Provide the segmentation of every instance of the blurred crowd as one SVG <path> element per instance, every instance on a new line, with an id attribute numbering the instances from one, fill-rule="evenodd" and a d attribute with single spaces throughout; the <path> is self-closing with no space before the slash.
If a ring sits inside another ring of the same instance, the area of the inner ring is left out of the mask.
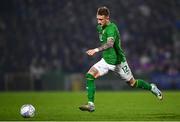
<path id="1" fill-rule="evenodd" d="M 122 47 L 124 49 L 128 62 L 134 73 L 140 74 L 143 73 L 162 72 L 172 74 L 177 74 L 180 70 L 180 65 L 179 61 L 180 57 L 180 0 L 102 0 L 24 0 L 8 0 L 4 1 L 0 1 L 0 74 L 12 72 L 25 72 L 38 67 L 42 73 L 43 70 L 56 69 L 60 69 L 64 72 L 70 73 L 75 72 L 86 72 L 89 68 L 89 67 L 100 59 L 100 55 L 92 57 L 88 57 L 85 52 L 87 49 L 96 47 L 100 44 L 98 39 L 98 35 L 96 32 L 96 11 L 99 6 L 105 5 L 110 8 L 112 21 L 116 23 L 120 31 Z"/>

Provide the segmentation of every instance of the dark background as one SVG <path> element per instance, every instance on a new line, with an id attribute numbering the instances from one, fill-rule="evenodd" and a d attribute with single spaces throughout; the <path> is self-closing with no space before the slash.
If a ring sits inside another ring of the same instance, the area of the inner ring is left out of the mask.
<path id="1" fill-rule="evenodd" d="M 104 0 L 28 0 L 2 0 L 0 3 L 0 90 L 50 90 L 76 90 L 81 89 L 82 82 L 84 79 L 84 75 L 89 68 L 100 59 L 100 55 L 96 55 L 95 57 L 88 57 L 85 52 L 87 49 L 97 47 L 99 44 L 98 36 L 96 32 L 96 11 L 98 7 L 106 5 L 110 9 L 111 13 L 111 20 L 117 24 L 120 31 L 122 47 L 125 52 L 128 62 L 134 75 L 138 77 L 139 76 L 157 83 L 163 89 L 180 89 L 180 62 L 180 13 L 180 0 Z M 117 81 L 114 75 L 108 76 L 110 82 Z M 81 81 L 76 83 L 75 81 Z"/>

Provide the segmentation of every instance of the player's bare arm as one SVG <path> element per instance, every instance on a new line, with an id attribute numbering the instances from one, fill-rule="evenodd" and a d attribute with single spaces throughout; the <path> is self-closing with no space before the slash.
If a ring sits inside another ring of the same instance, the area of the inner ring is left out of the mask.
<path id="1" fill-rule="evenodd" d="M 104 44 L 97 48 L 99 53 L 99 51 L 101 51 L 105 50 L 109 48 L 112 48 L 114 44 L 114 42 L 113 38 L 108 38 L 107 43 Z"/>
<path id="2" fill-rule="evenodd" d="M 88 50 L 86 53 L 90 56 L 92 56 L 96 53 L 100 51 L 107 50 L 105 49 L 112 48 L 114 44 L 114 42 L 113 38 L 108 38 L 107 43 L 104 44 L 97 48 Z"/>

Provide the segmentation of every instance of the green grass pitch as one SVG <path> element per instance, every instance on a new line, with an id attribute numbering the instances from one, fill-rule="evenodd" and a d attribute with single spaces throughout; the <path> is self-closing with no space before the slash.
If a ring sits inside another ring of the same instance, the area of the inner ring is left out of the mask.
<path id="1" fill-rule="evenodd" d="M 128 121 L 135 120 L 142 121 L 147 121 L 145 120 L 154 121 L 180 121 L 180 92 L 176 91 L 177 92 L 169 91 L 164 91 L 164 100 L 162 101 L 157 100 L 155 96 L 153 96 L 150 92 L 138 91 L 134 91 L 124 92 L 126 91 L 118 92 L 102 92 L 98 91 L 96 94 L 96 111 L 92 113 L 87 112 L 83 112 L 78 109 L 78 106 L 86 102 L 86 92 L 0 92 L 0 120 L 6 121 L 10 120 L 14 121 L 24 121 L 28 120 L 43 121 L 121 121 L 119 120 Z M 35 106 L 36 110 L 36 115 L 32 118 L 25 118 L 21 117 L 20 113 L 19 113 L 21 105 L 25 104 L 29 103 Z"/>

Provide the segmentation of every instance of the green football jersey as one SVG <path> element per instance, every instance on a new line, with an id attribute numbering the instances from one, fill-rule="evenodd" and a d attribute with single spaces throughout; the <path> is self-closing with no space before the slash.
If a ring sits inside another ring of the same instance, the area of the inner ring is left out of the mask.
<path id="1" fill-rule="evenodd" d="M 103 27 L 102 28 L 99 24 L 97 27 L 97 30 L 99 34 L 99 38 L 102 45 L 103 44 L 107 43 L 107 39 L 109 38 L 113 38 L 114 42 L 113 48 L 109 48 L 103 51 L 102 55 L 104 60 L 109 64 L 114 64 L 112 65 L 119 64 L 122 62 L 125 62 L 126 58 L 125 59 L 125 55 L 121 47 L 120 39 L 120 35 L 117 27 L 114 23 L 110 22 L 109 24 Z"/>

